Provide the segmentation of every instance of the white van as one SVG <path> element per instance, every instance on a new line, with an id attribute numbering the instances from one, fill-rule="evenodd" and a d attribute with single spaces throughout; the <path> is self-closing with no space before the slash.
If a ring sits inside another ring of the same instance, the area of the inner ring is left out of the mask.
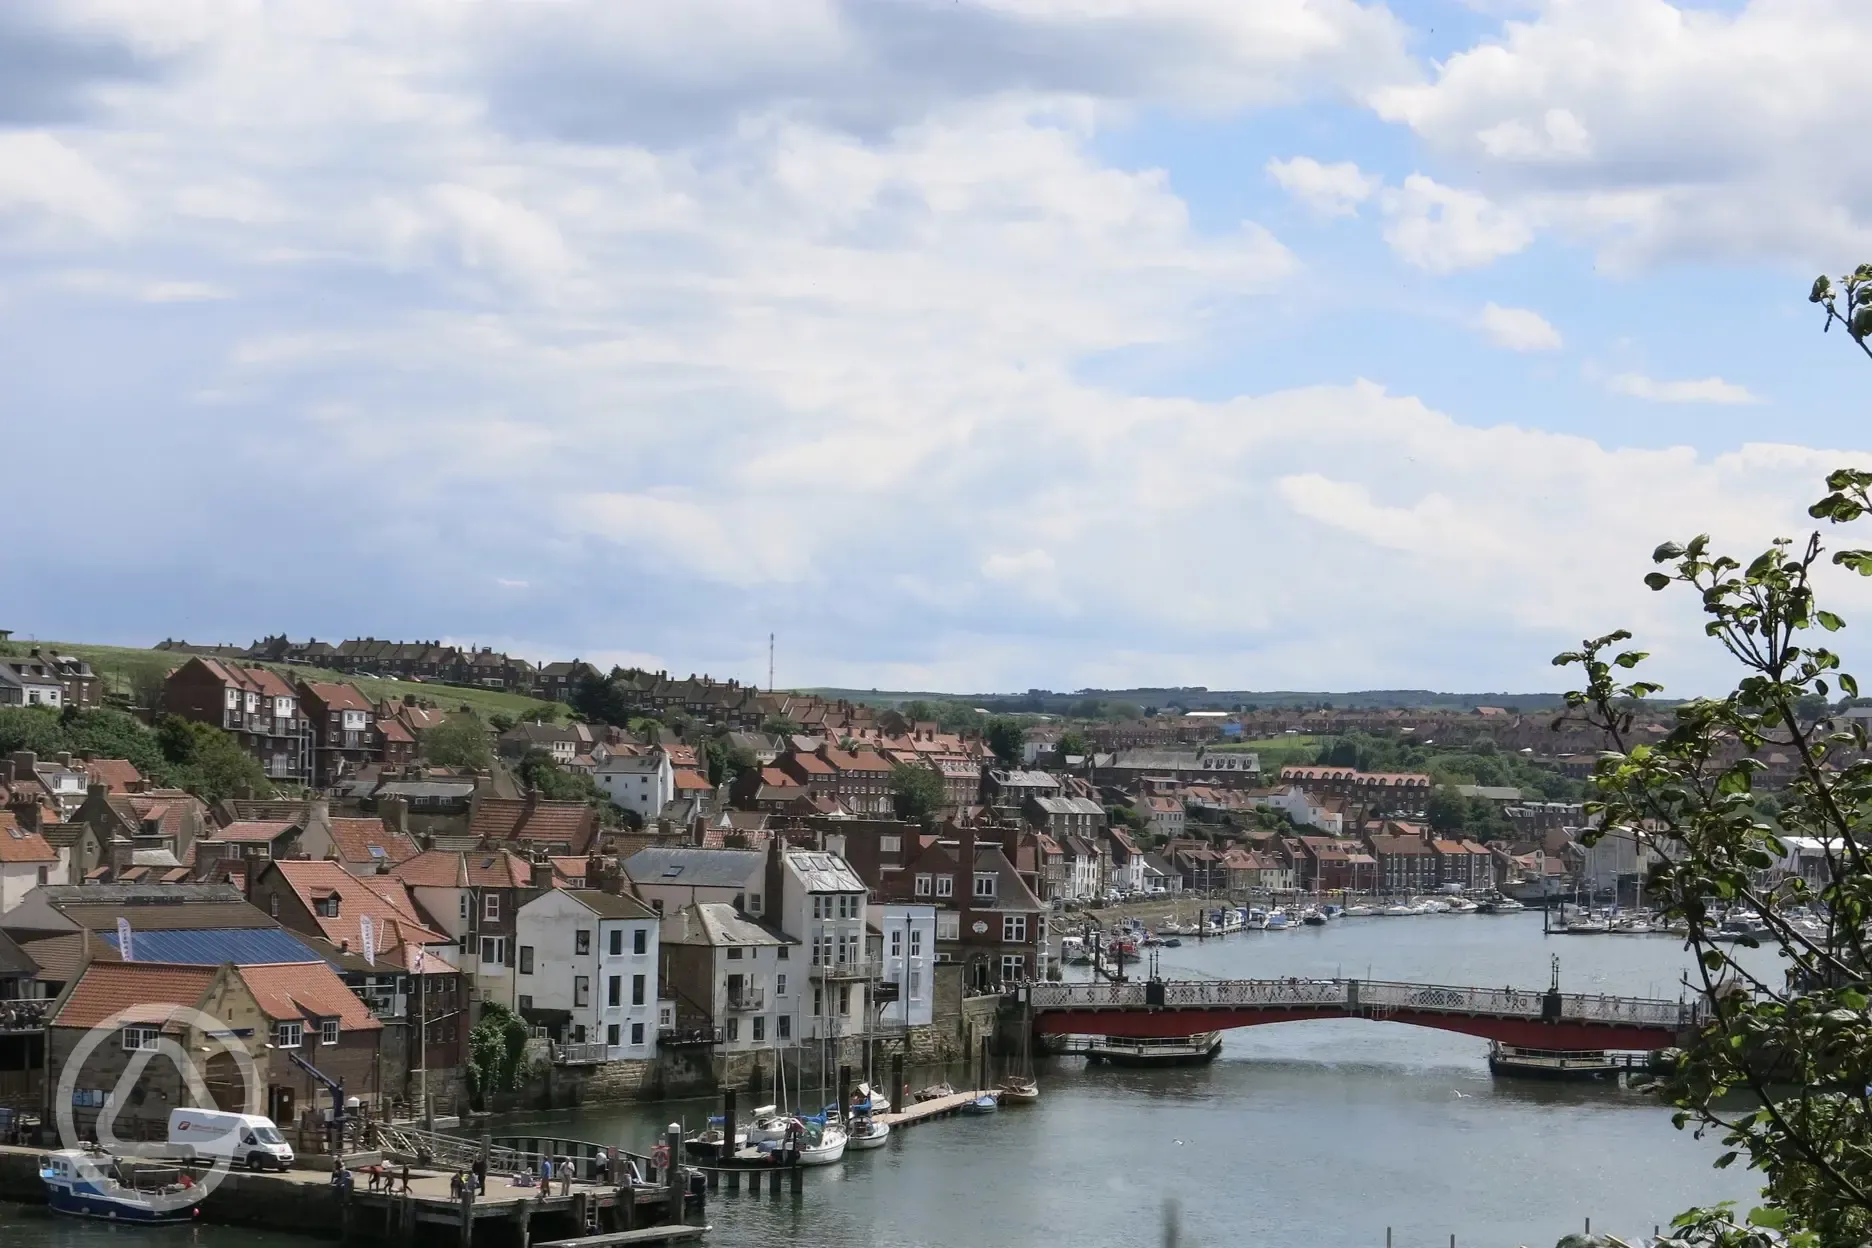
<path id="1" fill-rule="evenodd" d="M 168 1123 L 168 1146 L 181 1155 L 210 1160 L 226 1160 L 233 1164 L 244 1164 L 250 1169 L 274 1168 L 283 1171 L 292 1166 L 293 1154 L 271 1119 L 261 1116 L 198 1108 L 178 1108 L 171 1111 Z"/>

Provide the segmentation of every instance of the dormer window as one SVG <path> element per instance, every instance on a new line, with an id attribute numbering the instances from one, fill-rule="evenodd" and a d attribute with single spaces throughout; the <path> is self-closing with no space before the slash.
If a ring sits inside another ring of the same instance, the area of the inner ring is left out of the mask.
<path id="1" fill-rule="evenodd" d="M 975 873 L 973 883 L 973 895 L 977 898 L 993 898 L 996 894 L 996 877 L 991 873 Z"/>
<path id="2" fill-rule="evenodd" d="M 315 899 L 315 912 L 319 917 L 334 918 L 339 916 L 340 900 L 338 894 L 333 893 Z"/>

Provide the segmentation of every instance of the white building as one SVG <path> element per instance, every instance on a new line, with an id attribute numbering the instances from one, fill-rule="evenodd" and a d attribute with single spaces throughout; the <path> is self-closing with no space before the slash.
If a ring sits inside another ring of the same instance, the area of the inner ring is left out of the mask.
<path id="1" fill-rule="evenodd" d="M 687 904 L 667 912 L 662 925 L 662 944 L 669 986 L 676 1001 L 705 1008 L 711 1023 L 721 1031 L 722 1052 L 739 1053 L 787 1046 L 796 1039 L 801 1002 L 806 997 L 808 971 L 795 940 L 722 902 Z"/>
<path id="2" fill-rule="evenodd" d="M 64 687 L 55 668 L 48 662 L 35 655 L 28 658 L 0 658 L 0 705 L 41 705 L 59 707 L 64 706 Z"/>
<path id="3" fill-rule="evenodd" d="M 57 851 L 38 833 L 21 828 L 10 812 L 0 810 L 0 914 L 9 911 L 19 904 L 31 890 L 43 884 L 66 884 L 65 868 Z"/>
<path id="4" fill-rule="evenodd" d="M 1067 873 L 1065 895 L 1069 900 L 1082 901 L 1098 898 L 1102 891 L 1102 857 L 1096 845 L 1090 838 L 1077 835 L 1068 835 L 1060 843 L 1066 857 Z"/>
<path id="5" fill-rule="evenodd" d="M 1289 785 L 1254 800 L 1256 806 L 1283 811 L 1299 826 L 1317 828 L 1332 836 L 1343 835 L 1344 819 L 1341 812 L 1329 809 L 1320 801 L 1300 787 Z"/>
<path id="6" fill-rule="evenodd" d="M 675 796 L 674 772 L 668 754 L 657 748 L 645 754 L 609 754 L 597 762 L 592 774 L 595 783 L 620 807 L 635 813 L 645 820 L 654 819 Z"/>
<path id="7" fill-rule="evenodd" d="M 778 896 L 769 899 L 771 917 L 807 949 L 810 987 L 799 1021 L 800 1040 L 855 1035 L 867 1021 L 868 983 L 878 975 L 877 964 L 867 961 L 865 940 L 868 889 L 844 858 L 828 851 L 786 848 L 774 841 L 771 851 L 778 856 Z"/>
<path id="8" fill-rule="evenodd" d="M 1644 871 L 1649 855 L 1642 845 L 1639 834 L 1628 828 L 1606 829 L 1592 845 L 1588 846 L 1581 840 L 1579 847 L 1581 855 L 1580 882 L 1593 891 L 1615 888 L 1622 877 L 1638 876 Z"/>
<path id="9" fill-rule="evenodd" d="M 871 908 L 872 924 L 879 938 L 880 985 L 895 985 L 896 1000 L 879 1006 L 877 1022 L 886 1027 L 928 1026 L 933 1020 L 936 907 L 925 904 L 888 903 Z M 879 998 L 890 994 L 880 991 Z"/>
<path id="10" fill-rule="evenodd" d="M 654 1055 L 657 1033 L 659 918 L 634 898 L 592 890 L 549 889 L 520 907 L 516 921 L 517 958 L 514 971 L 517 1008 L 522 1015 L 566 1043 L 604 1045 L 604 1060 L 644 1059 Z"/>
<path id="11" fill-rule="evenodd" d="M 758 919 L 766 913 L 764 893 L 767 859 L 765 851 L 679 847 L 647 847 L 623 862 L 623 869 L 636 894 L 660 914 L 671 914 L 683 906 L 702 903 L 721 903 L 739 907 Z"/>

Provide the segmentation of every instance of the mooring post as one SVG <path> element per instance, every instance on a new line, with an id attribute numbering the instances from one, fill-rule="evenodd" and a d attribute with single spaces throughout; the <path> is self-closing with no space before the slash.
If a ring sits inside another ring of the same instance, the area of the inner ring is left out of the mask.
<path id="1" fill-rule="evenodd" d="M 903 1052 L 899 1051 L 893 1055 L 891 1065 L 891 1076 L 892 1080 L 891 1093 L 892 1108 L 900 1114 L 906 1110 L 907 1091 L 904 1071 L 905 1061 Z"/>
<path id="2" fill-rule="evenodd" d="M 731 1168 L 726 1173 L 726 1184 L 728 1192 L 734 1192 L 738 1193 L 740 1189 L 740 1172 L 736 1169 Z"/>
<path id="3" fill-rule="evenodd" d="M 790 1187 L 793 1195 L 798 1196 L 803 1193 L 803 1179 L 804 1167 L 796 1161 L 791 1167 L 790 1176 Z"/>
<path id="4" fill-rule="evenodd" d="M 459 1213 L 460 1217 L 459 1238 L 461 1248 L 471 1248 L 473 1240 L 473 1232 L 475 1189 L 472 1180 L 464 1185 Z"/>
<path id="5" fill-rule="evenodd" d="M 730 1088 L 723 1092 L 723 1142 L 717 1159 L 732 1159 L 739 1151 L 737 1143 L 737 1097 L 734 1089 Z"/>
<path id="6" fill-rule="evenodd" d="M 683 1220 L 684 1206 L 684 1174 L 680 1161 L 682 1142 L 680 1124 L 670 1123 L 666 1130 L 665 1144 L 669 1160 L 666 1167 L 669 1199 L 669 1222 L 680 1226 Z"/>
<path id="7" fill-rule="evenodd" d="M 978 1042 L 978 1074 L 977 1091 L 986 1091 L 988 1086 L 988 1038 L 984 1035 Z"/>
<path id="8" fill-rule="evenodd" d="M 762 1171 L 758 1169 L 749 1170 L 749 1193 L 758 1197 L 761 1191 L 761 1177 Z M 776 1174 L 775 1182 L 779 1181 Z"/>
<path id="9" fill-rule="evenodd" d="M 838 1106 L 841 1122 L 848 1121 L 849 1117 L 851 1100 L 850 1092 L 851 1072 L 851 1065 L 841 1064 L 838 1071 Z"/>
<path id="10" fill-rule="evenodd" d="M 516 1235 L 518 1248 L 530 1248 L 530 1220 L 534 1202 L 523 1200 L 519 1200 L 514 1203 L 513 1217 L 516 1224 Z"/>

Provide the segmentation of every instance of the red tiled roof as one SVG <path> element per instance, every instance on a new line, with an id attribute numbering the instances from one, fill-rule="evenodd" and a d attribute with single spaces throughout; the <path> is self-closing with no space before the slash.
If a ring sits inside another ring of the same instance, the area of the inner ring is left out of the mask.
<path id="1" fill-rule="evenodd" d="M 220 969 L 212 966 L 184 966 L 156 963 L 94 961 L 86 968 L 52 1020 L 53 1026 L 85 1028 L 96 1026 L 121 1011 L 130 1010 L 127 1021 L 153 1021 L 162 1017 L 168 1006 L 198 1007 L 206 996 Z"/>
<path id="2" fill-rule="evenodd" d="M 853 771 L 888 772 L 892 770 L 892 764 L 872 750 L 858 750 L 850 753 L 828 747 L 825 754 L 825 760 L 838 770 Z"/>
<path id="3" fill-rule="evenodd" d="M 376 721 L 376 727 L 385 742 L 413 743 L 415 738 L 403 724 L 397 720 L 387 718 Z"/>
<path id="4" fill-rule="evenodd" d="M 341 1031 L 381 1030 L 382 1024 L 372 1016 L 364 1002 L 347 987 L 326 963 L 310 963 L 239 967 L 237 972 L 254 995 L 263 1013 L 273 1021 L 312 1021 L 336 1016 L 339 1020 Z"/>
<path id="5" fill-rule="evenodd" d="M 674 786 L 677 791 L 712 791 L 713 787 L 703 775 L 683 767 L 673 772 Z"/>
<path id="6" fill-rule="evenodd" d="M 568 880 L 581 880 L 585 878 L 589 867 L 589 861 L 586 857 L 572 856 L 551 856 L 550 861 L 556 874 Z"/>
<path id="7" fill-rule="evenodd" d="M 357 710 L 371 712 L 375 710 L 374 705 L 354 686 L 344 682 L 302 682 L 305 689 L 329 710 Z"/>
<path id="8" fill-rule="evenodd" d="M 271 842 L 295 827 L 293 823 L 281 821 L 237 821 L 210 833 L 206 839 L 230 842 L 253 843 Z"/>
<path id="9" fill-rule="evenodd" d="M 267 668 L 234 663 L 207 657 L 198 657 L 201 664 L 224 684 L 268 696 L 296 696 L 293 689 L 281 676 Z"/>
<path id="10" fill-rule="evenodd" d="M 119 794 L 127 792 L 133 787 L 141 786 L 143 778 L 139 770 L 126 759 L 95 759 L 85 763 L 84 768 L 91 784 L 103 785 L 109 794 Z"/>
<path id="11" fill-rule="evenodd" d="M 0 811 L 0 863 L 24 864 L 56 862 L 59 856 L 40 833 L 20 827 L 14 814 L 9 811 Z"/>
<path id="12" fill-rule="evenodd" d="M 474 887 L 523 888 L 531 886 L 532 873 L 530 864 L 506 850 L 469 852 L 430 850 L 400 864 L 389 874 L 412 887 Z"/>
<path id="13" fill-rule="evenodd" d="M 791 765 L 808 774 L 829 776 L 833 774 L 833 768 L 829 763 L 813 754 L 795 753 L 787 757 Z"/>
<path id="14" fill-rule="evenodd" d="M 383 862 L 393 865 L 407 860 L 420 852 L 420 847 L 407 835 L 397 831 L 376 818 L 332 818 L 330 822 L 332 838 L 337 855 L 343 861 L 353 863 L 370 863 Z M 383 851 L 381 855 L 370 853 L 373 846 Z"/>
<path id="15" fill-rule="evenodd" d="M 371 915 L 375 929 L 373 954 L 383 954 L 406 942 L 425 945 L 449 943 L 450 938 L 421 924 L 400 880 L 377 877 L 362 880 L 347 873 L 337 863 L 306 860 L 282 860 L 271 864 L 278 876 L 294 890 L 309 911 L 323 936 L 334 944 L 346 943 L 361 952 L 359 917 Z M 340 898 L 337 916 L 318 915 L 313 900 L 335 894 Z"/>
<path id="16" fill-rule="evenodd" d="M 595 811 L 581 802 L 539 801 L 530 808 L 527 800 L 481 797 L 477 801 L 469 833 L 486 842 L 520 840 L 567 844 L 574 853 L 582 853 L 588 848 L 597 828 Z"/>

